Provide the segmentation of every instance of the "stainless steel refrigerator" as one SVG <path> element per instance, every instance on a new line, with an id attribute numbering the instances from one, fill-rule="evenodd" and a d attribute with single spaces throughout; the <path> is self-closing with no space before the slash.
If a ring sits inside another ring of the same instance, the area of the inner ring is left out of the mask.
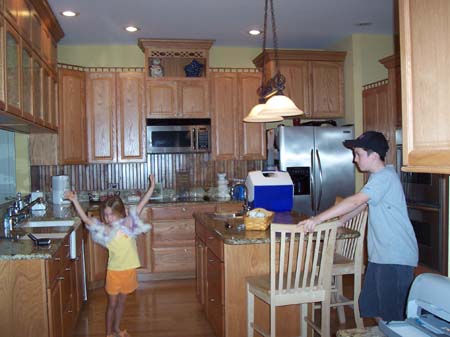
<path id="1" fill-rule="evenodd" d="M 334 204 L 336 196 L 348 196 L 354 193 L 355 167 L 353 163 L 353 154 L 351 150 L 344 147 L 343 141 L 354 138 L 354 126 L 335 127 L 331 126 L 296 126 L 290 127 L 278 126 L 275 135 L 275 142 L 279 152 L 279 169 L 289 173 L 294 184 L 294 210 L 310 216 L 318 214 Z"/>

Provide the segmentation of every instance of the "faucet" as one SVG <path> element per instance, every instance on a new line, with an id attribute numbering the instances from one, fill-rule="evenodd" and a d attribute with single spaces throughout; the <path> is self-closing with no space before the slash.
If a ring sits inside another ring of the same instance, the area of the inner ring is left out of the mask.
<path id="1" fill-rule="evenodd" d="M 244 214 L 251 209 L 248 202 L 248 191 L 247 186 L 243 183 L 236 183 L 236 184 L 232 186 L 230 193 L 233 198 L 235 190 L 237 187 L 245 189 L 244 190 L 244 197 L 243 201 L 244 201 L 242 213 Z"/>
<path id="2" fill-rule="evenodd" d="M 18 199 L 14 202 L 13 206 L 9 207 L 8 210 L 7 216 L 11 219 L 12 223 L 13 227 L 14 226 L 22 220 L 28 218 L 30 214 L 30 210 L 33 205 L 40 203 L 38 204 L 44 203 L 44 199 L 41 197 L 36 198 L 35 200 L 29 203 L 26 203 L 23 199 L 22 200 L 20 195 L 18 195 Z"/>

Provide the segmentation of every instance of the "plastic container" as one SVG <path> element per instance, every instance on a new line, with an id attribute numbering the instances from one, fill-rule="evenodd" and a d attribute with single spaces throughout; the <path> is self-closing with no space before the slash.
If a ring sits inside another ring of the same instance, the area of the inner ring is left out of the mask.
<path id="1" fill-rule="evenodd" d="M 251 208 L 263 208 L 270 211 L 277 212 L 291 211 L 293 207 L 293 200 L 294 192 L 292 179 L 287 172 L 279 171 L 252 171 L 248 173 L 245 185 L 247 186 L 248 194 L 248 203 Z"/>

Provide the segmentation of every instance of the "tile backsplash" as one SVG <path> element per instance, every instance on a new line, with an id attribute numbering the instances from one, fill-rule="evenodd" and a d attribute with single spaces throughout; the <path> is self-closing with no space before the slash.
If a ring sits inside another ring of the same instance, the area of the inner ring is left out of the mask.
<path id="1" fill-rule="evenodd" d="M 217 173 L 225 172 L 229 181 L 235 178 L 244 179 L 249 171 L 261 170 L 264 164 L 262 160 L 249 161 L 229 160 L 225 161 L 211 160 L 211 154 L 148 154 L 146 162 L 138 163 L 123 163 L 49 166 L 31 166 L 31 184 L 32 190 L 39 190 L 47 192 L 51 191 L 51 176 L 64 174 L 69 176 L 71 186 L 76 190 L 88 191 L 93 190 L 106 190 L 114 187 L 120 190 L 146 189 L 148 185 L 148 175 L 153 172 L 157 182 L 161 183 L 163 188 L 176 188 L 176 181 L 177 171 L 189 171 L 190 181 L 190 186 L 216 186 Z"/>

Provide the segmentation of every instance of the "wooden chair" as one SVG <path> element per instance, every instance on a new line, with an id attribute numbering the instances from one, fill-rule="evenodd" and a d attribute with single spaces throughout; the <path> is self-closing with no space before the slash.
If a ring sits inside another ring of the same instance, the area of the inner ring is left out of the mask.
<path id="1" fill-rule="evenodd" d="M 337 222 L 333 221 L 316 226 L 312 233 L 304 232 L 303 228 L 295 225 L 277 224 L 271 224 L 270 263 L 270 274 L 249 278 L 247 282 L 247 322 L 248 332 L 247 337 L 252 337 L 255 330 L 263 336 L 276 337 L 276 307 L 295 304 L 301 304 L 301 314 L 304 320 L 300 320 L 302 336 L 307 336 L 307 324 L 324 337 L 330 337 L 330 322 L 331 272 L 332 262 L 335 246 Z M 254 295 L 270 305 L 270 334 L 254 323 Z M 322 302 L 322 319 L 320 328 L 307 317 L 307 303 Z"/>
<path id="2" fill-rule="evenodd" d="M 332 294 L 332 300 L 331 307 L 336 307 L 338 312 L 338 319 L 341 324 L 345 324 L 345 317 L 344 306 L 348 306 L 353 309 L 355 321 L 357 328 L 362 328 L 364 327 L 362 318 L 360 316 L 358 300 L 360 295 L 363 270 L 363 253 L 365 233 L 367 225 L 368 212 L 367 207 L 343 225 L 346 227 L 357 231 L 361 234 L 358 238 L 337 240 L 333 263 L 332 270 L 333 281 Z M 343 294 L 343 275 L 352 274 L 354 280 L 353 299 L 348 299 Z"/>

